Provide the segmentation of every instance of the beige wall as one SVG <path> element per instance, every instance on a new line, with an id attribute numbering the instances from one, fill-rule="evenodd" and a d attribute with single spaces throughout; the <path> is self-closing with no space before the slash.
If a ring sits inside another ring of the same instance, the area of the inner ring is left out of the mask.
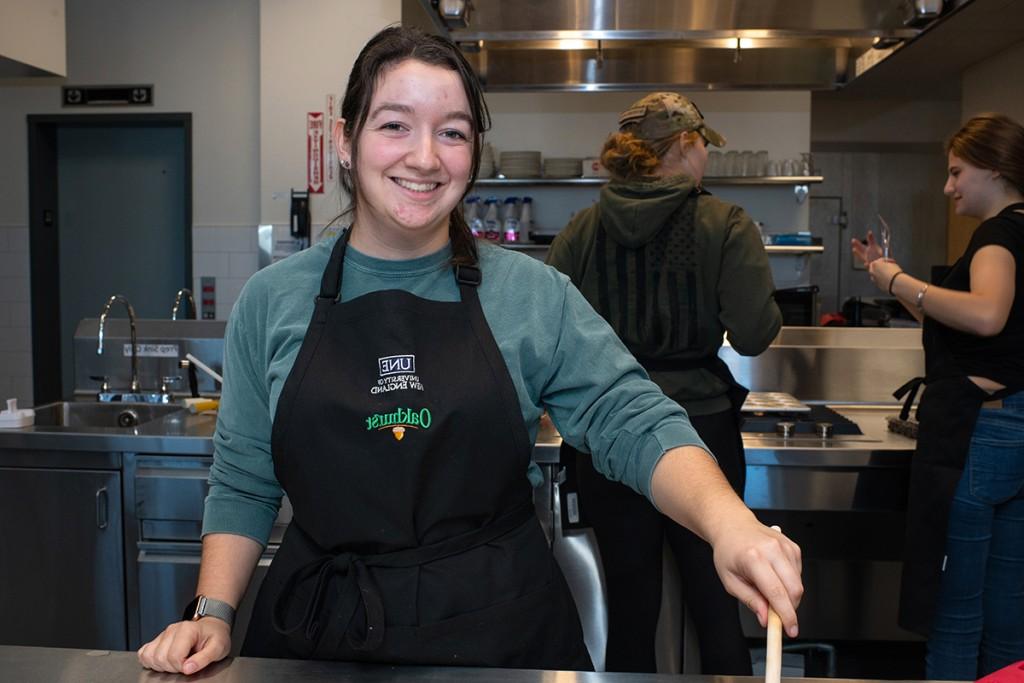
<path id="1" fill-rule="evenodd" d="M 987 111 L 1001 112 L 1024 123 L 1024 89 L 1020 84 L 1020 75 L 1024 69 L 1024 40 L 995 55 L 966 69 L 962 76 L 962 118 L 965 120 L 976 114 Z"/>
<path id="2" fill-rule="evenodd" d="M 370 3 L 351 0 L 260 0 L 259 69 L 260 163 L 260 224 L 288 224 L 290 190 L 306 188 L 306 113 L 325 110 L 327 94 L 331 93 L 341 97 L 352 63 L 365 42 L 380 29 L 401 19 L 401 0 L 376 0 Z M 314 224 L 324 224 L 340 212 L 341 199 L 336 183 L 310 200 Z"/>
<path id="3" fill-rule="evenodd" d="M 3 0 L 0 24 L 0 56 L 51 74 L 62 76 L 67 73 L 65 34 L 65 0 Z"/>
<path id="4" fill-rule="evenodd" d="M 646 92 L 618 93 L 488 93 L 487 99 L 493 118 L 493 127 L 487 138 L 497 149 L 540 149 L 548 156 L 597 156 L 604 139 L 615 128 L 618 114 Z M 809 150 L 810 96 L 807 92 L 701 92 L 685 93 L 696 102 L 711 126 L 728 138 L 728 149 L 765 150 L 777 158 L 796 156 Z"/>
<path id="5" fill-rule="evenodd" d="M 811 119 L 811 138 L 814 144 L 831 143 L 936 143 L 945 139 L 957 129 L 961 114 L 959 101 L 933 100 L 850 99 L 832 93 L 820 93 L 813 96 L 813 115 Z"/>

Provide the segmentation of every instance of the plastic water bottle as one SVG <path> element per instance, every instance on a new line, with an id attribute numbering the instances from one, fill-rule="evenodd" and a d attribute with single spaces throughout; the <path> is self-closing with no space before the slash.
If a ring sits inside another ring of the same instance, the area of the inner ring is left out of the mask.
<path id="1" fill-rule="evenodd" d="M 498 201 L 497 197 L 492 196 L 485 199 L 485 209 L 483 221 L 484 234 L 484 238 L 495 242 L 499 242 L 501 237 L 501 226 L 498 213 Z"/>
<path id="2" fill-rule="evenodd" d="M 522 236 L 520 239 L 524 241 L 530 238 L 533 230 L 532 221 L 532 197 L 528 196 L 523 196 L 519 216 L 519 229 Z"/>
<path id="3" fill-rule="evenodd" d="M 480 214 L 480 196 L 473 195 L 468 197 L 465 201 L 464 208 L 464 216 L 467 223 L 473 236 L 478 238 L 483 237 L 484 229 L 483 220 Z"/>
<path id="4" fill-rule="evenodd" d="M 503 222 L 502 241 L 506 243 L 518 243 L 520 240 L 520 221 L 517 197 L 508 197 L 505 201 L 505 217 Z"/>

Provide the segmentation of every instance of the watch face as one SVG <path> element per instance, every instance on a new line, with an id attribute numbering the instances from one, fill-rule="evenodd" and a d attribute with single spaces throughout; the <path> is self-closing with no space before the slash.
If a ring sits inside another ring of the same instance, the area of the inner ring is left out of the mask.
<path id="1" fill-rule="evenodd" d="M 196 596 L 186 607 L 182 616 L 182 621 L 194 621 L 197 615 L 196 613 L 201 600 L 201 596 Z"/>

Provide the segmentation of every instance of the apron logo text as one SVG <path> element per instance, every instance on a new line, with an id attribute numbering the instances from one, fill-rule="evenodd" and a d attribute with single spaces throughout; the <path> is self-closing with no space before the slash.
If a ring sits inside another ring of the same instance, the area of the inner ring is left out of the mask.
<path id="1" fill-rule="evenodd" d="M 416 373 L 415 356 L 411 354 L 405 355 L 398 355 L 383 357 L 378 359 L 379 373 L 381 377 L 398 373 Z"/>
<path id="2" fill-rule="evenodd" d="M 396 375 L 377 380 L 377 385 L 371 387 L 370 392 L 371 395 L 376 395 L 398 390 L 414 390 L 423 391 L 424 388 L 417 375 Z"/>
<path id="3" fill-rule="evenodd" d="M 396 440 L 401 441 L 404 437 L 406 428 L 425 429 L 430 428 L 432 417 L 428 408 L 417 409 L 399 407 L 395 412 L 380 414 L 375 414 L 366 418 L 367 430 L 381 430 L 390 428 L 392 434 Z"/>
<path id="4" fill-rule="evenodd" d="M 371 396 L 379 395 L 398 390 L 409 390 L 424 391 L 424 387 L 416 373 L 415 354 L 402 354 L 378 358 L 378 367 L 379 377 L 374 385 L 370 387 L 369 392 Z"/>

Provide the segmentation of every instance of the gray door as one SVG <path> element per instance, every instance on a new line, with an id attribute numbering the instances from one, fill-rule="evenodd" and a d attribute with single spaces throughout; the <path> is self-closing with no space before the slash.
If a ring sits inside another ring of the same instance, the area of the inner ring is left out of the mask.
<path id="1" fill-rule="evenodd" d="M 186 131 L 180 127 L 154 126 L 59 126 L 57 130 L 59 278 L 62 394 L 70 398 L 73 388 L 72 334 L 80 318 L 98 317 L 107 298 L 114 293 L 126 295 L 140 318 L 168 318 L 177 289 L 188 286 L 186 268 L 187 237 L 185 233 Z M 118 307 L 111 315 L 126 316 L 124 310 Z"/>

